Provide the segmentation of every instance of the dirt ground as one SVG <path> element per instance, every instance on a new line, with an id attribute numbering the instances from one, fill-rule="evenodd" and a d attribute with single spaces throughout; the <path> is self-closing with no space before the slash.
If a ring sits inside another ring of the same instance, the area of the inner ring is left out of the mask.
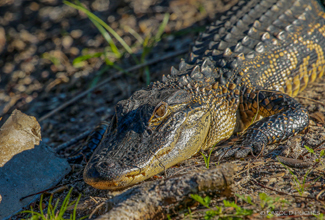
<path id="1" fill-rule="evenodd" d="M 144 68 L 116 76 L 117 70 L 112 68 L 102 71 L 106 66 L 103 56 L 92 58 L 82 62 L 77 66 L 73 65 L 73 60 L 83 55 L 102 52 L 108 45 L 98 30 L 91 22 L 85 14 L 70 7 L 57 0 L 24 1 L 20 0 L 2 0 L 0 4 L 0 109 L 1 125 L 15 108 L 39 119 L 97 83 L 111 77 L 115 77 L 104 85 L 96 89 L 77 101 L 41 121 L 43 142 L 54 147 L 66 142 L 84 132 L 92 129 L 102 120 L 109 120 L 112 116 L 115 104 L 119 101 L 128 97 L 135 91 L 146 86 L 147 77 L 144 72 Z M 249 195 L 259 205 L 258 192 L 264 192 L 270 196 L 277 197 L 287 202 L 275 204 L 275 211 L 284 211 L 280 218 L 309 218 L 314 214 L 325 213 L 324 170 L 322 163 L 314 162 L 325 145 L 325 77 L 312 84 L 297 98 L 308 110 L 311 117 L 308 131 L 278 145 L 271 146 L 266 156 L 257 158 L 249 157 L 244 160 L 231 161 L 238 166 L 233 192 L 242 195 Z M 229 8 L 236 1 L 228 0 L 172 0 L 168 1 L 156 0 L 128 0 L 120 1 L 90 0 L 80 2 L 113 28 L 132 49 L 135 56 L 141 56 L 142 48 L 131 29 L 143 39 L 156 34 L 166 12 L 170 14 L 170 18 L 161 41 L 157 43 L 145 60 L 151 61 L 166 55 L 187 49 L 199 31 Z M 82 182 L 82 172 L 86 163 L 84 161 L 78 164 L 72 164 L 72 172 L 62 180 L 61 185 L 67 186 L 65 190 L 54 194 L 54 200 L 58 199 L 63 200 L 69 188 L 73 185 L 72 199 L 76 199 L 81 192 L 82 195 L 78 208 L 78 218 L 93 213 L 92 219 L 106 211 L 101 209 L 94 213 L 95 208 L 103 201 L 121 193 L 95 189 Z M 163 74 L 168 74 L 171 66 L 177 66 L 182 56 L 174 56 L 149 66 L 150 81 L 160 80 Z M 313 163 L 312 169 L 291 169 L 295 175 L 273 158 L 275 154 L 301 159 Z M 202 155 L 198 155 L 166 171 L 168 177 L 181 173 L 191 172 L 191 167 L 205 166 Z M 236 201 L 239 206 L 256 211 L 249 218 L 263 218 L 267 217 L 259 209 L 233 196 L 226 200 Z M 122 68 L 126 69 L 136 64 L 130 55 L 125 53 L 121 59 L 112 60 Z M 191 207 L 191 218 L 202 219 L 207 208 L 197 203 Z M 186 207 L 169 213 L 172 219 L 190 218 Z M 68 156 L 84 144 L 84 140 L 61 152 L 61 156 Z M 298 193 L 294 176 L 301 182 L 306 177 L 303 193 Z M 222 206 L 223 197 L 212 200 L 211 206 Z M 211 167 L 219 160 L 212 152 Z M 316 154 L 308 153 L 304 146 L 305 145 L 315 150 Z M 13 219 L 25 218 L 25 215 L 16 215 Z M 164 175 L 158 175 L 148 181 L 164 177 Z M 37 202 L 32 205 L 37 211 L 39 203 Z M 45 205 L 50 197 L 45 197 Z M 229 208 L 226 212 L 233 211 Z M 114 40 L 119 47 L 118 41 Z"/>

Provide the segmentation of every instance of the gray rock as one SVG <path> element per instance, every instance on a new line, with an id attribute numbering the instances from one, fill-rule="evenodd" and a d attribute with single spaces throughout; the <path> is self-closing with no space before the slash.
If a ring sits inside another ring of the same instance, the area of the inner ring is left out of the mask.
<path id="1" fill-rule="evenodd" d="M 26 115 L 18 110 L 14 110 L 11 115 L 3 125 L 0 130 L 0 168 L 5 164 L 15 155 L 26 150 L 33 149 L 35 145 L 39 145 L 41 138 L 41 128 L 35 117 Z"/>
<path id="2" fill-rule="evenodd" d="M 2 167 L 0 167 L 0 195 L 2 198 L 0 205 L 0 219 L 5 219 L 18 212 L 24 207 L 29 205 L 33 201 L 39 198 L 39 194 L 38 196 L 29 197 L 21 201 L 19 201 L 22 197 L 41 191 L 54 186 L 67 174 L 69 173 L 71 168 L 66 160 L 61 158 L 56 157 L 54 152 L 50 148 L 43 144 L 41 144 L 33 149 L 22 152 L 16 155 Z"/>
<path id="3" fill-rule="evenodd" d="M 0 189 L 0 219 L 6 219 L 18 212 L 24 207 L 29 205 L 33 201 L 40 197 L 39 195 L 30 197 L 20 201 L 22 197 L 45 190 L 56 185 L 71 169 L 66 159 L 57 157 L 52 149 L 42 143 L 37 146 L 33 146 L 39 143 L 40 137 L 39 125 L 35 118 L 26 115 L 16 110 L 0 129 Z"/>

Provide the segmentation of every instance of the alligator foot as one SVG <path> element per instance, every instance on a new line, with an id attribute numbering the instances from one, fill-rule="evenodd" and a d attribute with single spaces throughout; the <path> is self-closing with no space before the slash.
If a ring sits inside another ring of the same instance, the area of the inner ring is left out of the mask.
<path id="1" fill-rule="evenodd" d="M 307 128 L 309 120 L 307 110 L 293 98 L 287 95 L 277 91 L 257 90 L 253 91 L 248 89 L 242 91 L 242 96 L 240 106 L 248 105 L 245 103 L 253 103 L 251 109 L 239 108 L 242 121 L 250 124 L 238 141 L 232 146 L 224 148 L 217 152 L 216 154 L 226 158 L 229 157 L 242 158 L 246 156 L 250 153 L 255 156 L 261 155 L 268 144 L 277 143 L 297 134 Z M 253 118 L 252 115 L 265 117 L 255 123 L 251 124 Z M 247 112 L 252 112 L 255 114 L 247 114 Z M 246 116 L 251 115 L 251 118 Z"/>

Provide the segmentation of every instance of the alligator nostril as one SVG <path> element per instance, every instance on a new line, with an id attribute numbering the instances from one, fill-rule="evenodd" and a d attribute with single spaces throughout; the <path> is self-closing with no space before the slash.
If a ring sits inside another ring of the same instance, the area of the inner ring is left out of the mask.
<path id="1" fill-rule="evenodd" d="M 91 181 L 94 182 L 95 180 L 95 182 L 100 180 L 100 174 L 96 168 L 96 167 L 92 165 L 92 166 L 89 167 L 85 169 L 83 176 L 84 176 L 84 180 L 87 182 Z"/>
<path id="2" fill-rule="evenodd" d="M 96 167 L 99 167 L 100 169 L 107 170 L 107 168 L 110 168 L 115 167 L 115 163 L 113 162 L 101 162 L 99 163 L 98 163 Z"/>

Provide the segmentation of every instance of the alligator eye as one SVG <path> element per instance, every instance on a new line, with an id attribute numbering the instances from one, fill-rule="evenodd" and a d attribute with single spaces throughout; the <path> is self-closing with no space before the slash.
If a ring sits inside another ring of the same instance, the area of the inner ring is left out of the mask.
<path id="1" fill-rule="evenodd" d="M 164 102 L 162 102 L 155 108 L 154 113 L 155 117 L 158 118 L 163 117 L 167 112 L 168 104 Z"/>

